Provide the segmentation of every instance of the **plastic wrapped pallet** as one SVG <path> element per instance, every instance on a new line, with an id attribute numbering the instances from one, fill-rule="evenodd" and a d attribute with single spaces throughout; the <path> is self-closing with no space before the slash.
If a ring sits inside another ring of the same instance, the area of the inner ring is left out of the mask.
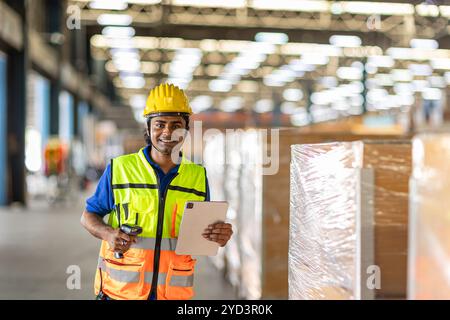
<path id="1" fill-rule="evenodd" d="M 222 255 L 214 258 L 218 265 L 224 265 L 228 280 L 234 283 L 239 279 L 236 287 L 241 298 L 250 299 L 288 299 L 288 266 L 290 174 L 289 167 L 291 159 L 290 146 L 294 144 L 333 141 L 349 141 L 367 138 L 380 140 L 385 136 L 363 136 L 346 133 L 305 133 L 298 129 L 280 129 L 279 136 L 252 129 L 248 129 L 226 136 L 222 133 L 217 138 L 207 141 L 205 151 L 205 160 L 209 178 L 211 191 L 214 200 L 227 200 L 230 204 L 230 222 L 233 223 L 234 232 L 231 243 L 221 250 Z M 278 161 L 278 169 L 270 174 L 262 174 L 264 169 L 273 165 Z M 262 158 L 265 154 L 271 161 L 266 164 Z M 221 183 L 213 182 L 216 177 Z M 213 177 L 211 172 L 216 172 L 217 176 Z"/>
<path id="2" fill-rule="evenodd" d="M 408 201 L 408 182 L 411 166 L 411 145 L 405 141 L 359 141 L 318 144 L 292 145 L 291 178 L 289 265 L 289 299 L 350 299 L 405 298 L 406 293 L 407 229 Z"/>
<path id="3" fill-rule="evenodd" d="M 449 205 L 450 189 L 450 134 L 417 135 L 413 141 L 413 174 L 411 178 L 411 196 L 410 227 L 408 277 L 408 299 L 450 299 L 450 209 Z"/>

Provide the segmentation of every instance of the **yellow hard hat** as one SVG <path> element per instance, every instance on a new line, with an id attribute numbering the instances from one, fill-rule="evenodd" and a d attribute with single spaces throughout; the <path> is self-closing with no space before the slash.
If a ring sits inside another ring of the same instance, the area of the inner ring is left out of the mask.
<path id="1" fill-rule="evenodd" d="M 145 117 L 156 116 L 162 114 L 167 114 L 190 115 L 193 113 L 186 96 L 183 90 L 172 84 L 161 84 L 151 90 L 147 99 L 145 108 L 143 114 Z"/>

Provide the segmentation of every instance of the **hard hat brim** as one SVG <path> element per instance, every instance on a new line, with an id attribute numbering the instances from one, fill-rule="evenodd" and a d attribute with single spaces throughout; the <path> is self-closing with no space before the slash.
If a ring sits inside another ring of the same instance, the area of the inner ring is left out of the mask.
<path id="1" fill-rule="evenodd" d="M 148 114 L 143 117 L 147 118 L 151 118 L 161 116 L 188 116 L 188 117 L 192 114 L 185 112 L 172 112 L 166 111 L 168 112 L 156 112 Z"/>

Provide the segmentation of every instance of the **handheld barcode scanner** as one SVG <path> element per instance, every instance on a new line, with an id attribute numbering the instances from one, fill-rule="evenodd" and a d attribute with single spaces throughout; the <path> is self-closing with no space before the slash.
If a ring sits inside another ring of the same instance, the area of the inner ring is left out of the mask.
<path id="1" fill-rule="evenodd" d="M 126 234 L 130 236 L 136 236 L 142 233 L 142 227 L 141 227 L 137 225 L 123 224 L 120 226 L 120 230 Z M 123 257 L 123 253 L 119 252 L 115 252 L 113 256 L 117 259 L 122 259 Z"/>
<path id="2" fill-rule="evenodd" d="M 138 226 L 138 213 L 136 213 L 136 218 L 135 225 L 127 224 L 121 224 L 120 217 L 120 203 L 116 208 L 117 217 L 120 230 L 126 234 L 130 236 L 136 236 L 142 233 L 142 227 Z M 123 253 L 119 252 L 114 252 L 114 257 L 117 259 L 122 259 L 123 257 Z M 123 206 L 124 208 L 126 220 L 128 217 L 128 205 L 124 204 Z"/>

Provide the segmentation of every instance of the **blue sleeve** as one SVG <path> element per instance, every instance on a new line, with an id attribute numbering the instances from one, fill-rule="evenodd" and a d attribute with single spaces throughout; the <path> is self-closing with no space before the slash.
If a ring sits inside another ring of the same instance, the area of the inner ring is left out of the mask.
<path id="1" fill-rule="evenodd" d="M 113 210 L 114 206 L 113 194 L 111 188 L 111 169 L 109 164 L 108 164 L 98 183 L 95 193 L 91 197 L 86 200 L 86 211 L 97 214 L 102 217 L 108 214 Z"/>

